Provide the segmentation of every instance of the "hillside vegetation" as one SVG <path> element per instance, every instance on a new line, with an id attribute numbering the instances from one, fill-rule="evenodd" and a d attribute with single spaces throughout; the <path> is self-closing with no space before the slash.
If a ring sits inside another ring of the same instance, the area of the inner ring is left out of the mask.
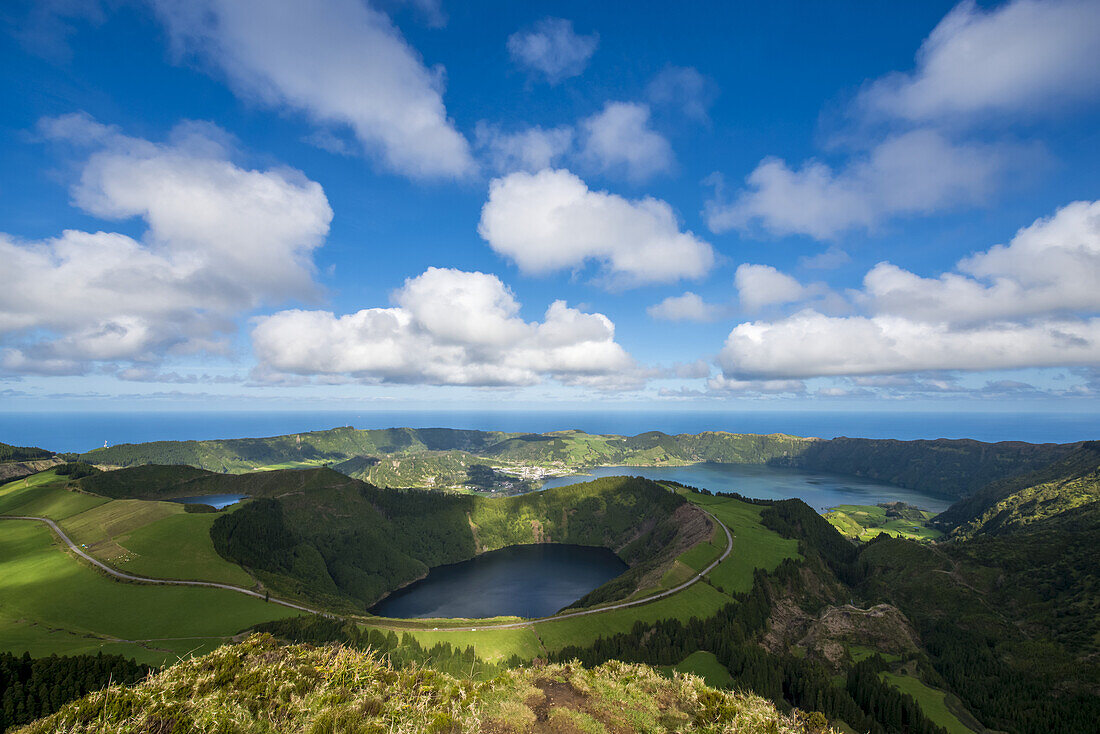
<path id="1" fill-rule="evenodd" d="M 640 478 L 611 478 L 509 498 L 489 499 L 475 496 L 428 493 L 416 490 L 383 490 L 325 469 L 285 473 L 294 482 L 279 484 L 279 495 L 273 498 L 267 486 L 255 488 L 260 498 L 229 514 L 222 515 L 210 528 L 215 547 L 223 556 L 249 569 L 274 591 L 323 603 L 363 610 L 388 592 L 425 575 L 429 568 L 472 558 L 479 553 L 512 545 L 551 542 L 608 547 L 633 567 L 629 588 L 615 587 L 624 594 L 634 592 L 649 572 L 673 561 L 676 555 L 712 533 L 708 522 L 692 531 L 687 529 L 694 510 L 684 506 L 684 500 L 656 483 Z M 246 475 L 239 479 L 223 476 L 220 486 L 235 487 L 251 478 L 266 479 L 269 475 Z M 589 603 L 606 600 L 599 593 Z"/>
<path id="2" fill-rule="evenodd" d="M 761 435 L 718 432 L 672 435 L 652 431 L 634 436 L 596 435 L 575 431 L 529 434 L 443 429 L 410 429 L 361 430 L 347 427 L 267 438 L 125 444 L 83 453 L 80 460 L 101 465 L 183 464 L 218 472 L 242 473 L 259 469 L 279 469 L 329 465 L 351 476 L 385 487 L 454 487 L 479 485 L 472 468 L 536 466 L 564 470 L 603 465 L 675 466 L 701 462 L 767 464 L 864 477 L 951 498 L 965 497 L 995 480 L 1036 470 L 1071 453 L 1078 445 L 1032 444 L 1018 442 L 986 443 L 969 440 L 900 441 L 880 439 L 839 438 L 827 440 L 778 434 Z"/>
<path id="3" fill-rule="evenodd" d="M 1086 442 L 1064 457 L 1038 470 L 992 483 L 940 514 L 936 519 L 937 523 L 949 529 L 956 535 L 972 536 L 977 533 L 997 534 L 1057 515 L 1070 510 L 1100 501 L 1100 441 Z"/>
<path id="4" fill-rule="evenodd" d="M 70 485 L 86 495 L 151 500 L 211 494 L 241 494 L 253 499 L 242 507 L 217 516 L 209 527 L 214 548 L 222 557 L 249 570 L 275 593 L 361 612 L 389 592 L 426 574 L 429 568 L 470 559 L 480 553 L 513 545 L 553 542 L 608 547 L 632 567 L 625 575 L 587 596 L 584 603 L 595 604 L 626 596 L 645 586 L 655 586 L 677 555 L 712 536 L 711 521 L 663 486 L 642 478 L 616 477 L 506 498 L 490 498 L 450 493 L 382 489 L 326 468 L 276 470 L 243 474 L 221 474 L 186 466 L 143 465 L 85 476 Z"/>
<path id="5" fill-rule="evenodd" d="M 411 733 L 416 732 L 590 732 L 594 734 L 680 732 L 758 734 L 802 734 L 809 731 L 800 719 L 778 713 L 773 705 L 758 696 L 710 689 L 696 676 L 666 677 L 645 666 L 612 663 L 589 670 L 576 665 L 551 665 L 513 670 L 483 684 L 424 669 L 396 669 L 378 656 L 341 647 L 279 646 L 269 636 L 255 636 L 238 645 L 225 646 L 204 657 L 183 662 L 139 684 L 126 687 L 115 686 L 68 705 L 55 714 L 19 731 L 29 734 L 61 732 L 109 734 L 131 732 L 233 731 L 241 734 L 283 732 Z"/>
<path id="6" fill-rule="evenodd" d="M 53 452 L 41 448 L 33 447 L 23 447 L 15 446 L 0 442 L 0 463 L 18 461 L 31 461 L 35 460 L 48 459 L 53 456 Z"/>
<path id="7" fill-rule="evenodd" d="M 35 447 L 21 447 L 0 443 L 0 484 L 25 477 L 61 463 L 61 459 L 54 456 L 53 452 Z"/>
<path id="8" fill-rule="evenodd" d="M 17 657 L 8 653 L 0 653 L 0 733 L 21 724 L 26 724 L 56 711 L 65 703 L 114 683 L 123 684 L 133 683 L 145 677 L 151 671 L 148 667 L 116 655 L 53 656 L 46 658 L 33 658 L 28 654 Z"/>
<path id="9" fill-rule="evenodd" d="M 841 438 L 809 444 L 804 451 L 786 461 L 790 465 L 817 471 L 868 478 L 945 497 L 959 498 L 967 496 L 998 479 L 1036 470 L 1068 455 L 1080 444 L 1032 444 L 1021 442 L 986 443 L 968 439 L 946 439 L 903 441 L 891 439 Z"/>

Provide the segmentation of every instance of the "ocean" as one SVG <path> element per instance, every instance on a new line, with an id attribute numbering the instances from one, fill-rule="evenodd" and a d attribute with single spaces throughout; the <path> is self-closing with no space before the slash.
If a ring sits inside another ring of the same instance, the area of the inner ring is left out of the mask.
<path id="1" fill-rule="evenodd" d="M 375 411 L 71 412 L 7 412 L 0 414 L 0 442 L 24 446 L 38 446 L 60 452 L 83 452 L 100 446 L 161 440 L 183 440 L 272 436 L 351 425 L 358 428 L 439 427 L 540 433 L 554 430 L 579 429 L 587 432 L 630 435 L 653 430 L 674 434 L 718 430 L 747 433 L 781 433 L 828 438 L 839 436 L 900 439 L 969 438 L 984 441 L 1070 442 L 1100 438 L 1100 416 L 1091 413 L 925 412 L 853 411 L 666 411 L 609 409 L 605 410 Z"/>

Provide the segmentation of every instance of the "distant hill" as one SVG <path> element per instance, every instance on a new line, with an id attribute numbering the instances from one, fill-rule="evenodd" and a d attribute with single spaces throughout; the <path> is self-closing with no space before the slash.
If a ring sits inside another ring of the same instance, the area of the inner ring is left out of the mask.
<path id="1" fill-rule="evenodd" d="M 1093 441 L 1084 443 L 1062 458 L 1038 470 L 991 483 L 969 497 L 953 505 L 936 518 L 938 523 L 958 535 L 997 534 L 1021 527 L 1100 500 L 1100 442 Z"/>
<path id="2" fill-rule="evenodd" d="M 40 460 L 50 458 L 55 454 L 51 451 L 36 447 L 21 447 L 0 443 L 0 463 L 7 462 L 16 462 Z"/>
<path id="3" fill-rule="evenodd" d="M 2 483 L 27 476 L 61 463 L 61 459 L 56 457 L 53 452 L 37 447 L 21 447 L 0 443 L 0 483 Z"/>
<path id="4" fill-rule="evenodd" d="M 951 498 L 966 497 L 995 480 L 1036 470 L 1066 456 L 1081 444 L 1032 444 L 1021 442 L 986 443 L 968 439 L 943 439 L 904 441 L 889 439 L 840 438 L 815 442 L 786 462 L 797 467 L 838 474 L 866 477 L 903 487 Z"/>
<path id="5" fill-rule="evenodd" d="M 361 430 L 347 427 L 267 438 L 125 444 L 86 452 L 80 460 L 101 465 L 183 464 L 217 472 L 241 473 L 258 469 L 330 465 L 347 474 L 379 486 L 436 488 L 469 484 L 471 466 L 541 466 L 566 470 L 605 465 L 674 466 L 702 462 L 775 465 L 869 478 L 949 498 L 964 498 L 993 481 L 1036 470 L 1066 456 L 1080 444 L 989 443 L 944 439 L 913 441 L 849 438 L 826 440 L 778 434 L 759 435 L 718 432 L 671 435 L 653 431 L 633 436 L 596 435 L 575 431 L 529 434 L 443 429 L 410 429 Z"/>

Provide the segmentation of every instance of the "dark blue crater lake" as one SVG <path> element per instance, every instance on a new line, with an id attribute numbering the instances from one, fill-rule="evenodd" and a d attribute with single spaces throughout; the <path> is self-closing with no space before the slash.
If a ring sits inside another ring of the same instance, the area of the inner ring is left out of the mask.
<path id="1" fill-rule="evenodd" d="M 498 616 L 541 617 L 553 614 L 627 570 L 628 566 L 611 551 L 605 548 L 559 544 L 513 546 L 485 553 L 465 562 L 432 568 L 425 578 L 395 592 L 377 604 L 370 612 L 380 616 L 399 618 L 481 618 Z"/>
<path id="2" fill-rule="evenodd" d="M 248 495 L 234 494 L 215 494 L 217 495 L 194 496 L 172 498 L 170 501 L 185 504 L 203 504 L 212 506 L 219 510 L 232 505 L 246 498 Z"/>
<path id="3" fill-rule="evenodd" d="M 551 478 L 544 483 L 543 488 L 557 487 L 607 476 L 641 476 L 655 480 L 670 480 L 716 492 L 735 492 L 747 497 L 762 499 L 800 498 L 819 512 L 843 504 L 877 504 L 883 502 L 901 501 L 929 511 L 940 512 L 952 504 L 949 500 L 922 492 L 865 479 L 759 465 L 702 463 L 678 467 L 647 467 L 625 466 L 600 467 L 588 469 L 582 474 Z"/>

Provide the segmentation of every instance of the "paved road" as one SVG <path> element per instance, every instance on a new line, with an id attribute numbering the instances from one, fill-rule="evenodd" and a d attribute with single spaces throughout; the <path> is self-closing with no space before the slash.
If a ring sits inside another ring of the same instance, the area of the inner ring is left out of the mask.
<path id="1" fill-rule="evenodd" d="M 42 522 L 48 526 L 73 552 L 111 576 L 125 580 L 154 584 L 191 586 L 215 588 L 237 592 L 261 599 L 265 599 L 265 595 L 249 589 L 232 585 L 212 582 L 159 579 L 126 573 L 113 568 L 93 557 L 76 545 L 54 521 L 48 518 L 32 516 L 0 516 L 0 520 L 26 520 Z M 288 601 L 270 597 L 267 601 L 309 613 L 327 615 L 320 611 Z"/>
<path id="2" fill-rule="evenodd" d="M 645 598 L 611 605 L 518 622 L 461 627 L 444 626 L 437 629 L 449 631 L 476 631 L 490 629 L 506 629 L 527 627 L 537 623 L 591 615 L 646 604 L 682 591 L 700 580 L 730 555 L 733 547 L 733 537 L 728 528 L 711 513 L 701 508 L 726 533 L 727 547 L 721 556 L 689 580 L 673 588 Z M 31 516 L 0 516 L 0 519 L 29 520 L 44 523 L 76 554 L 108 574 L 121 579 L 153 584 L 193 586 L 215 588 L 233 591 L 264 599 L 264 595 L 249 589 L 232 585 L 211 582 L 159 579 L 125 573 L 111 567 L 91 556 L 74 543 L 54 521 L 48 518 Z M 270 597 L 268 601 L 312 614 L 332 617 L 333 615 L 288 601 Z M 393 627 L 394 629 L 425 629 L 418 627 Z"/>

